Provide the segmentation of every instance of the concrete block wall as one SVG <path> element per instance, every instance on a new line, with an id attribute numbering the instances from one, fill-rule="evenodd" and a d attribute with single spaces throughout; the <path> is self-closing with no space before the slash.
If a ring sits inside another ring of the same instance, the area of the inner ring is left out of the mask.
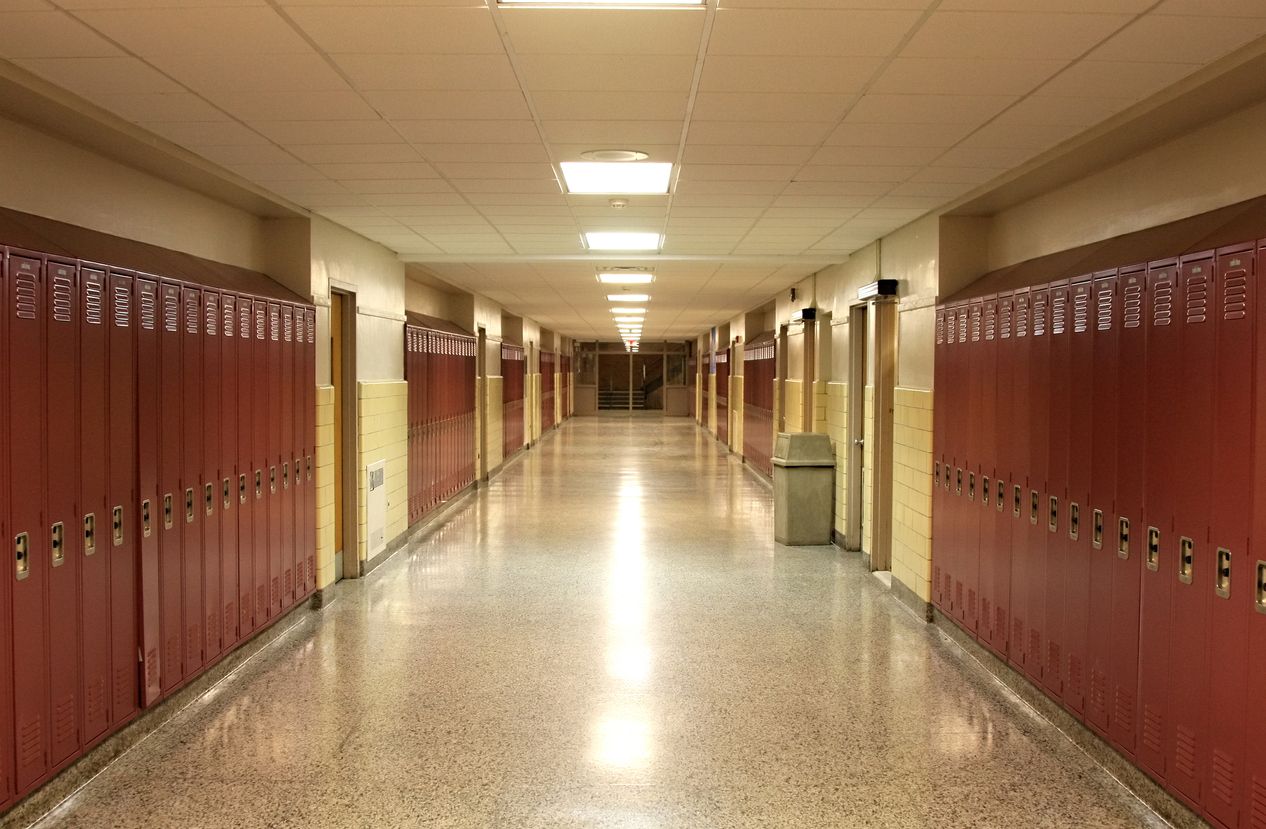
<path id="1" fill-rule="evenodd" d="M 729 444 L 731 451 L 742 454 L 744 442 L 744 407 L 743 403 L 744 391 L 744 378 L 740 376 L 731 376 L 730 380 L 729 397 L 732 407 L 732 413 L 730 425 Z"/>
<path id="2" fill-rule="evenodd" d="M 323 589 L 336 582 L 334 529 L 335 521 L 334 448 L 334 387 L 329 385 L 317 386 L 316 405 L 315 463 L 316 467 L 316 585 L 318 589 Z"/>
<path id="3" fill-rule="evenodd" d="M 358 507 L 358 555 L 361 561 L 367 558 L 367 495 L 364 471 L 367 464 L 382 460 L 386 460 L 387 513 L 385 537 L 389 542 L 407 530 L 407 383 L 403 381 L 362 381 L 357 384 L 358 395 L 357 404 L 359 447 L 357 471 Z"/>
<path id="4" fill-rule="evenodd" d="M 895 389 L 894 408 L 893 505 L 892 574 L 925 601 L 930 601 L 931 556 L 932 442 L 932 391 L 899 388 Z"/>
<path id="5" fill-rule="evenodd" d="M 784 391 L 783 396 L 786 408 L 785 415 L 785 431 L 789 433 L 798 433 L 803 431 L 803 381 L 789 379 L 784 381 Z"/>

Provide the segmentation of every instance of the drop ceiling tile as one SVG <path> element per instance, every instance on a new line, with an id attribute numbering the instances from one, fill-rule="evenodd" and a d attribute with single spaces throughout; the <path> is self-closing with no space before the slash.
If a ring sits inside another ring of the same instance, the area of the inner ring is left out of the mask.
<path id="1" fill-rule="evenodd" d="M 545 120 L 543 127 L 547 139 L 552 143 L 575 144 L 587 144 L 595 148 L 610 146 L 622 147 L 649 144 L 676 145 L 682 134 L 682 123 L 676 120 L 656 121 L 617 120 L 606 121 L 562 120 L 555 121 Z"/>
<path id="2" fill-rule="evenodd" d="M 958 196 L 970 190 L 973 185 L 955 182 L 907 182 L 896 186 L 891 192 L 893 196 L 935 197 L 950 199 Z"/>
<path id="3" fill-rule="evenodd" d="M 153 121 L 178 122 L 227 120 L 225 113 L 191 93 L 181 92 L 168 94 L 111 94 L 94 96 L 92 102 L 132 122 Z"/>
<path id="4" fill-rule="evenodd" d="M 862 147 L 822 146 L 808 162 L 815 165 L 874 166 L 919 166 L 929 163 L 944 152 L 944 147 Z"/>
<path id="5" fill-rule="evenodd" d="M 539 54 L 520 56 L 518 64 L 528 88 L 533 91 L 645 91 L 690 92 L 697 58 L 693 55 L 575 55 Z"/>
<path id="6" fill-rule="evenodd" d="M 852 94 L 859 93 L 881 64 L 881 59 L 872 57 L 850 57 L 789 55 L 767 56 L 735 56 L 711 54 L 706 59 L 699 89 L 708 92 L 787 92 Z"/>
<path id="7" fill-rule="evenodd" d="M 701 93 L 697 95 L 692 115 L 693 121 L 717 121 L 834 122 L 839 120 L 855 99 L 851 96 L 795 93 Z"/>
<path id="8" fill-rule="evenodd" d="M 294 162 L 288 163 L 250 163 L 226 165 L 229 170 L 251 181 L 325 181 L 329 178 L 319 171 L 305 164 Z"/>
<path id="9" fill-rule="evenodd" d="M 354 91 L 297 92 L 259 92 L 222 90 L 205 93 L 209 100 L 244 121 L 262 121 L 268 119 L 288 121 L 304 121 L 322 119 L 360 121 L 373 119 L 377 113 Z"/>
<path id="10" fill-rule="evenodd" d="M 832 146 L 857 147 L 891 147 L 914 148 L 949 147 L 959 142 L 972 131 L 974 125 L 958 123 L 938 123 L 924 122 L 908 124 L 902 123 L 855 123 L 846 120 L 828 136 L 825 143 Z"/>
<path id="11" fill-rule="evenodd" d="M 1156 14 L 1199 15 L 1237 18 L 1266 18 L 1266 6 L 1258 0 L 1166 0 L 1152 13 Z"/>
<path id="12" fill-rule="evenodd" d="M 1033 150 L 1024 148 L 987 148 L 958 146 L 949 150 L 937 160 L 938 164 L 944 166 L 987 168 L 995 169 L 999 168 L 1008 169 L 1018 166 L 1034 155 Z"/>
<path id="13" fill-rule="evenodd" d="M 896 183 L 910 178 L 919 168 L 914 166 L 835 165 L 811 165 L 804 168 L 796 174 L 796 181 L 821 181 L 886 182 Z"/>
<path id="14" fill-rule="evenodd" d="M 450 237 L 462 235 L 474 235 L 482 238 L 496 234 L 495 230 L 488 223 L 476 224 L 452 225 L 422 224 L 408 223 L 407 228 L 428 238 L 445 236 Z"/>
<path id="15" fill-rule="evenodd" d="M 834 126 L 834 122 L 752 122 L 740 121 L 691 121 L 688 139 L 688 148 L 694 145 L 747 147 L 756 145 L 765 146 L 791 146 L 814 147 L 821 143 Z"/>
<path id="16" fill-rule="evenodd" d="M 270 118 L 250 121 L 249 125 L 270 139 L 284 145 L 374 144 L 398 144 L 402 137 L 387 123 L 381 120 L 339 121 L 322 119 L 306 121 L 281 121 Z"/>
<path id="17" fill-rule="evenodd" d="M 830 218 L 838 223 L 844 222 L 856 216 L 861 211 L 857 208 L 800 207 L 769 207 L 764 214 L 764 219 L 801 219 Z"/>
<path id="18" fill-rule="evenodd" d="M 325 51 L 332 54 L 505 54 L 490 12 L 485 8 L 389 7 L 352 4 L 338 7 L 290 8 L 289 13 L 298 25 Z"/>
<path id="19" fill-rule="evenodd" d="M 382 162 L 324 163 L 316 166 L 322 173 L 335 180 L 354 179 L 422 179 L 439 177 L 436 171 L 430 164 L 416 162 Z"/>
<path id="20" fill-rule="evenodd" d="M 470 203 L 478 207 L 529 206 L 554 206 L 566 204 L 562 193 L 509 193 L 501 192 L 481 193 L 469 192 L 465 197 Z"/>
<path id="21" fill-rule="evenodd" d="M 952 11 L 1029 12 L 1138 14 L 1147 10 L 1156 0 L 944 0 L 937 9 Z"/>
<path id="22" fill-rule="evenodd" d="M 849 113 L 846 121 L 856 123 L 877 123 L 916 124 L 926 122 L 945 124 L 981 124 L 1017 100 L 1015 96 L 972 95 L 930 95 L 914 94 L 892 95 L 868 94 L 863 96 Z"/>
<path id="23" fill-rule="evenodd" d="M 986 58 L 1000 58 L 1028 60 L 1059 59 L 1071 60 L 1083 54 L 1129 21 L 1129 15 L 937 11 L 923 24 L 902 51 L 903 57 Z"/>
<path id="24" fill-rule="evenodd" d="M 685 165 L 681 172 L 681 181 L 790 181 L 798 169 L 798 165 L 714 164 Z"/>
<path id="25" fill-rule="evenodd" d="M 678 145 L 636 143 L 632 146 L 626 141 L 620 143 L 620 148 L 632 149 L 646 153 L 649 161 L 675 163 L 677 159 Z M 581 160 L 583 153 L 596 149 L 592 143 L 584 144 L 567 144 L 551 143 L 550 148 L 555 158 L 561 161 Z"/>
<path id="26" fill-rule="evenodd" d="M 1071 66 L 1043 87 L 1040 94 L 1058 96 L 1086 96 L 1140 100 L 1173 85 L 1199 67 L 1191 64 L 1120 61 L 1096 61 L 1084 60 Z"/>
<path id="27" fill-rule="evenodd" d="M 583 120 L 607 121 L 621 119 L 656 121 L 679 119 L 685 116 L 688 95 L 682 92 L 648 92 L 626 91 L 610 92 L 576 91 L 568 92 L 543 91 L 532 93 L 538 115 L 545 121 Z"/>
<path id="28" fill-rule="evenodd" d="M 15 63 L 54 84 L 84 97 L 90 97 L 101 94 L 154 93 L 179 93 L 185 90 L 166 76 L 134 57 L 100 57 L 96 58 L 59 58 L 17 59 Z"/>
<path id="29" fill-rule="evenodd" d="M 506 194 L 555 194 L 561 192 L 557 180 L 475 179 L 461 179 L 453 182 L 453 186 L 463 193 Z"/>
<path id="30" fill-rule="evenodd" d="M 1266 17 L 1240 19 L 1232 25 L 1225 19 L 1207 16 L 1147 15 L 1137 20 L 1096 49 L 1087 57 L 1091 60 L 1126 61 L 1163 56 L 1168 60 L 1189 63 L 1206 63 L 1211 62 L 1266 33 Z"/>
<path id="31" fill-rule="evenodd" d="M 1036 150 L 1043 150 L 1056 145 L 1080 133 L 1085 129 L 1085 125 L 1077 123 L 1049 124 L 1019 123 L 1017 117 L 1008 112 L 983 127 L 965 139 L 960 146 L 967 147 L 996 148 L 1026 148 Z"/>
<path id="32" fill-rule="evenodd" d="M 958 166 L 942 166 L 938 165 L 926 167 L 909 180 L 913 182 L 928 182 L 982 184 L 1008 171 L 1009 167 Z"/>
<path id="33" fill-rule="evenodd" d="M 685 218 L 716 218 L 755 219 L 764 213 L 766 209 L 759 207 L 695 207 L 676 204 L 672 209 L 673 222 Z"/>
<path id="34" fill-rule="evenodd" d="M 702 8 L 694 9 L 501 9 L 500 17 L 508 32 L 515 52 L 521 55 L 544 54 L 618 54 L 697 55 L 706 15 Z"/>
<path id="35" fill-rule="evenodd" d="M 312 53 L 312 48 L 276 11 L 266 6 L 250 7 L 117 9 L 82 11 L 79 16 L 87 24 L 132 52 L 141 56 L 206 54 L 211 55 L 237 54 L 242 55 L 292 53 Z"/>
<path id="36" fill-rule="evenodd" d="M 703 192 L 695 193 L 683 191 L 679 189 L 673 198 L 673 209 L 680 207 L 765 207 L 773 201 L 776 194 L 768 192 L 758 193 L 715 193 Z"/>
<path id="37" fill-rule="evenodd" d="M 459 120 L 524 120 L 530 118 L 530 113 L 520 91 L 493 91 L 481 90 L 459 91 L 423 91 L 372 91 L 363 93 L 365 99 L 385 117 L 394 120 L 450 119 Z"/>
<path id="38" fill-rule="evenodd" d="M 198 92 L 247 91 L 254 93 L 279 92 L 345 91 L 351 88 L 323 57 L 313 52 L 295 54 L 169 53 L 152 57 L 152 63 L 181 83 Z"/>
<path id="39" fill-rule="evenodd" d="M 211 146 L 239 145 L 256 146 L 269 144 L 269 140 L 257 132 L 237 122 L 224 120 L 205 122 L 142 122 L 138 125 L 153 133 L 182 146 L 204 145 Z"/>
<path id="40" fill-rule="evenodd" d="M 799 166 L 805 162 L 812 153 L 812 148 L 805 146 L 754 146 L 732 145 L 701 145 L 692 143 L 686 147 L 683 160 L 687 164 L 779 164 Z"/>
<path id="41" fill-rule="evenodd" d="M 306 196 L 331 195 L 346 196 L 348 191 L 336 182 L 325 180 L 300 180 L 298 181 L 281 181 L 277 182 L 261 181 L 257 184 L 281 196 L 305 203 Z"/>
<path id="42" fill-rule="evenodd" d="M 435 193 L 389 193 L 369 194 L 363 197 L 367 203 L 386 209 L 416 207 L 423 207 L 447 205 L 464 206 L 468 204 L 467 199 L 457 192 L 437 192 Z"/>
<path id="43" fill-rule="evenodd" d="M 788 185 L 784 193 L 788 195 L 860 196 L 870 196 L 875 197 L 888 193 L 893 187 L 892 183 L 882 182 L 841 182 L 819 181 L 795 181 Z"/>
<path id="44" fill-rule="evenodd" d="M 770 181 L 701 181 L 692 180 L 678 182 L 676 193 L 689 196 L 702 195 L 735 194 L 775 196 L 786 186 L 786 182 L 778 180 Z M 678 201 L 680 197 L 675 197 L 674 202 Z"/>
<path id="45" fill-rule="evenodd" d="M 1005 119 L 1005 123 L 1033 125 L 1052 125 L 1059 126 L 1077 124 L 1088 126 L 1095 124 L 1120 112 L 1132 104 L 1130 99 L 1040 96 L 1034 95 L 1021 101 L 1005 113 L 1000 120 Z"/>
<path id="46" fill-rule="evenodd" d="M 452 179 L 526 179 L 555 181 L 553 166 L 543 163 L 478 163 L 444 162 L 437 164 L 437 168 L 444 177 Z"/>
<path id="47" fill-rule="evenodd" d="M 294 145 L 288 148 L 295 156 L 310 164 L 339 164 L 350 163 L 371 164 L 422 162 L 422 158 L 416 149 L 405 143 L 393 144 L 340 144 Z"/>
<path id="48" fill-rule="evenodd" d="M 468 144 L 491 145 L 515 144 L 540 146 L 540 138 L 535 125 L 530 119 L 517 120 L 394 120 L 393 124 L 404 138 L 419 144 L 436 145 L 461 145 Z M 506 160 L 535 160 L 529 159 L 511 158 Z"/>
<path id="49" fill-rule="evenodd" d="M 548 154 L 543 145 L 536 143 L 514 144 L 436 144 L 418 143 L 417 148 L 427 160 L 433 163 L 511 163 L 515 164 L 536 162 L 547 164 L 549 160 Z"/>
<path id="50" fill-rule="evenodd" d="M 1011 96 L 1027 94 L 1068 64 L 1063 60 L 1007 60 L 975 58 L 897 58 L 888 65 L 881 76 L 868 90 L 873 93 L 892 94 L 1004 95 Z"/>
<path id="51" fill-rule="evenodd" d="M 339 54 L 332 57 L 356 87 L 363 90 L 399 91 L 404 90 L 512 90 L 520 88 L 508 58 L 503 54 L 455 55 L 439 54 L 376 54 Z"/>
<path id="52" fill-rule="evenodd" d="M 453 188 L 444 180 L 429 178 L 431 179 L 365 179 L 343 180 L 339 182 L 347 191 L 359 194 L 405 194 L 410 195 L 452 192 Z"/>
<path id="53" fill-rule="evenodd" d="M 758 9 L 722 9 L 718 10 L 709 44 L 709 53 L 717 55 L 809 55 L 886 57 L 897 47 L 920 16 L 916 11 L 902 10 Z"/>

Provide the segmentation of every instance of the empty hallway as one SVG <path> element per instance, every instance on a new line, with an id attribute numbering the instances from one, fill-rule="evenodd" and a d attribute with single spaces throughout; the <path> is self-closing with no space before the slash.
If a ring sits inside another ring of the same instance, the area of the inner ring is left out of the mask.
<path id="1" fill-rule="evenodd" d="M 38 827 L 385 827 L 810 827 L 1162 826 L 1162 822 L 1054 728 L 990 678 L 960 647 L 891 599 L 855 554 L 832 547 L 787 548 L 773 544 L 770 489 L 689 419 L 635 417 L 571 419 L 457 506 L 447 521 L 415 533 L 406 546 L 365 578 L 341 582 L 323 611 L 304 614 L 285 633 L 91 781 Z"/>

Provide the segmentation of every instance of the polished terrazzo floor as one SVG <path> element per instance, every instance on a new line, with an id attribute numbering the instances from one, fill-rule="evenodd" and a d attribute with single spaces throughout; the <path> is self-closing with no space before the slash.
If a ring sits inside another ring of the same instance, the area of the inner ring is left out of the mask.
<path id="1" fill-rule="evenodd" d="M 313 614 L 101 774 L 38 826 L 111 827 L 913 827 L 1160 826 L 1164 824 L 1058 732 L 980 670 L 963 652 L 894 601 L 853 555 L 830 548 L 785 548 L 772 544 L 771 492 L 685 420 L 603 418 L 571 420 L 468 501 L 444 525 L 419 537 L 365 580 L 341 584 L 330 607 Z"/>

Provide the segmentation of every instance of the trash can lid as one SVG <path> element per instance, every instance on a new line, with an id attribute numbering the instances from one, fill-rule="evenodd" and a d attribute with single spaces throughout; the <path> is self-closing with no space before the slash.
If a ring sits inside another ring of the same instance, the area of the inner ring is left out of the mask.
<path id="1" fill-rule="evenodd" d="M 786 467 L 834 467 L 835 463 L 834 451 L 828 435 L 819 433 L 777 433 L 772 461 L 774 465 Z"/>

